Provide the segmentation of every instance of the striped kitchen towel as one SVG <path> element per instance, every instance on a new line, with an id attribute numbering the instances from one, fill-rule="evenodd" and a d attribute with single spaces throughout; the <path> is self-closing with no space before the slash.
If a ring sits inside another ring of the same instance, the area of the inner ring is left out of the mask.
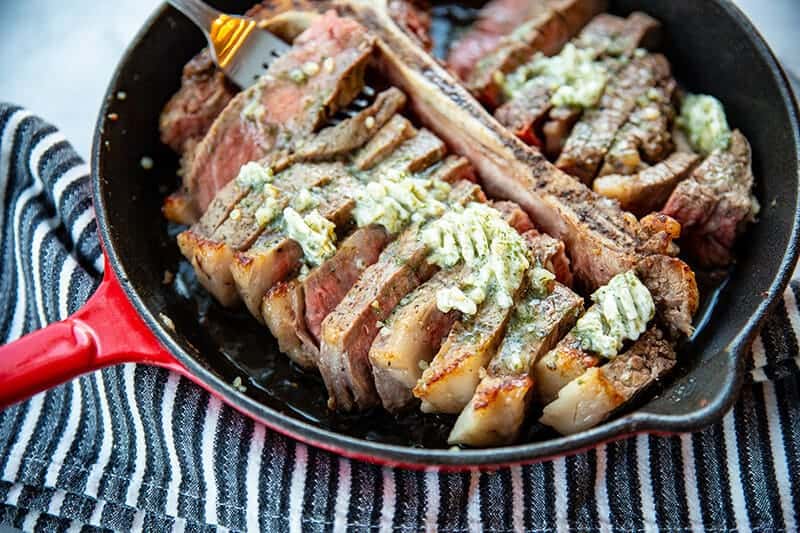
<path id="1" fill-rule="evenodd" d="M 488 473 L 420 473 L 351 461 L 290 440 L 241 415 L 175 373 L 145 366 L 125 365 L 87 375 L 0 412 L 0 522 L 27 530 L 162 529 L 300 530 L 376 530 L 501 531 L 693 529 L 720 530 L 797 531 L 800 516 L 800 361 L 798 357 L 800 283 L 792 283 L 753 347 L 749 381 L 734 409 L 720 423 L 698 434 L 667 437 L 642 436 L 604 445 L 576 456 Z M 88 169 L 57 130 L 21 108 L 0 104 L 0 302 L 0 339 L 7 342 L 75 311 L 94 289 L 103 266 L 89 196 Z"/>

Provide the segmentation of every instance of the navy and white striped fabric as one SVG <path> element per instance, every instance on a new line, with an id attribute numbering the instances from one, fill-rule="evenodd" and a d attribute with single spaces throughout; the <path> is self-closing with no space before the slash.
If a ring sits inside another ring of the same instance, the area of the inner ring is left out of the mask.
<path id="1" fill-rule="evenodd" d="M 667 437 L 642 436 L 598 447 L 577 456 L 489 473 L 436 474 L 389 469 L 344 459 L 287 439 L 235 412 L 188 381 L 165 370 L 133 365 L 119 366 L 79 378 L 0 413 L 0 521 L 27 530 L 167 530 L 377 530 L 500 531 L 605 530 L 633 531 L 663 529 L 797 531 L 800 523 L 800 315 L 798 309 L 800 283 L 793 283 L 752 348 L 750 379 L 733 411 L 720 423 L 698 434 Z M 0 339 L 8 341 L 75 311 L 94 289 L 102 266 L 89 197 L 88 170 L 57 130 L 20 108 L 0 105 L 0 302 Z"/>

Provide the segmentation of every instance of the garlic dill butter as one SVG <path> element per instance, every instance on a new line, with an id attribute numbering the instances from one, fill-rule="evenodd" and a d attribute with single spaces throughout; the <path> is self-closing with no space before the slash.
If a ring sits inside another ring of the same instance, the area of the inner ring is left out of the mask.
<path id="1" fill-rule="evenodd" d="M 680 115 L 677 120 L 678 125 L 685 131 L 693 148 L 701 154 L 706 156 L 717 149 L 726 150 L 730 144 L 731 132 L 722 103 L 711 95 L 688 94 L 684 99 L 681 106 Z"/>
<path id="2" fill-rule="evenodd" d="M 521 66 L 505 78 L 503 85 L 504 91 L 509 99 L 529 83 L 545 84 L 552 92 L 551 103 L 556 106 L 566 106 L 584 108 L 589 108 L 595 106 L 602 95 L 608 79 L 608 72 L 604 65 L 596 60 L 597 52 L 591 48 L 579 48 L 569 42 L 558 55 L 548 57 L 538 53 L 531 62 Z"/>
<path id="3" fill-rule="evenodd" d="M 422 232 L 422 240 L 430 248 L 429 262 L 443 268 L 452 268 L 460 264 L 467 268 L 459 286 L 443 288 L 437 292 L 437 306 L 443 313 L 455 308 L 468 315 L 477 312 L 477 306 L 490 296 L 499 305 L 508 309 L 513 303 L 513 297 L 530 265 L 524 238 L 506 222 L 498 211 L 485 204 L 471 203 L 465 207 L 451 206 L 449 211 L 440 218 L 430 223 Z"/>
<path id="4" fill-rule="evenodd" d="M 318 211 L 314 210 L 304 216 L 290 207 L 283 209 L 283 214 L 287 236 L 297 242 L 303 250 L 305 261 L 310 264 L 316 266 L 332 256 L 336 251 L 336 242 L 335 225 L 320 215 Z"/>
<path id="5" fill-rule="evenodd" d="M 399 175 L 401 176 L 386 176 L 368 183 L 356 192 L 356 205 L 353 211 L 353 215 L 359 227 L 371 224 L 383 225 L 390 233 L 398 233 L 411 222 L 418 222 L 444 214 L 447 209 L 446 200 L 451 188 L 449 184 L 440 180 Z"/>
<path id="6" fill-rule="evenodd" d="M 594 305 L 578 320 L 572 332 L 579 342 L 581 349 L 593 352 L 608 358 L 616 356 L 625 340 L 637 340 L 645 330 L 649 321 L 654 317 L 655 307 L 651 294 L 631 270 L 615 276 L 604 286 L 595 291 L 591 296 Z"/>

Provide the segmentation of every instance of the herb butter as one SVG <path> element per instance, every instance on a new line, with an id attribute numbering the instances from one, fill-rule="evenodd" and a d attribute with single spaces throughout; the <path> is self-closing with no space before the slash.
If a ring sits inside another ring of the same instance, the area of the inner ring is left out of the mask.
<path id="1" fill-rule="evenodd" d="M 717 149 L 726 150 L 730 144 L 731 132 L 728 124 L 723 106 L 720 101 L 709 95 L 688 94 L 684 99 L 682 103 L 678 124 L 687 134 L 693 149 L 706 156 Z"/>
<path id="2" fill-rule="evenodd" d="M 283 212 L 287 236 L 299 243 L 304 253 L 305 261 L 310 264 L 316 266 L 332 256 L 336 250 L 336 242 L 335 225 L 320 215 L 318 211 L 314 210 L 303 216 L 291 207 L 286 207 Z"/>
<path id="3" fill-rule="evenodd" d="M 478 305 L 491 295 L 498 305 L 507 308 L 513 304 L 513 297 L 521 283 L 525 272 L 530 265 L 524 240 L 502 217 L 498 211 L 485 204 L 471 203 L 464 207 L 452 206 L 450 211 L 427 226 L 422 233 L 423 240 L 430 250 L 428 261 L 442 268 L 451 268 L 461 263 L 468 268 L 458 290 L 474 303 L 475 307 L 459 304 L 466 310 L 464 314 L 474 314 Z M 444 312 L 454 307 L 453 302 L 456 293 L 446 288 L 437 292 L 437 307 Z"/>
<path id="4" fill-rule="evenodd" d="M 600 288 L 592 294 L 591 299 L 595 303 L 577 322 L 572 332 L 579 342 L 582 349 L 593 352 L 605 357 L 613 357 L 617 355 L 625 340 L 636 340 L 645 331 L 647 324 L 655 315 L 655 307 L 651 294 L 631 270 L 613 277 L 608 284 Z"/>
<path id="5" fill-rule="evenodd" d="M 404 176 L 388 176 L 371 182 L 356 192 L 356 204 L 353 214 L 357 224 L 361 227 L 371 224 L 383 225 L 390 233 L 397 233 L 411 222 L 417 222 L 441 215 L 448 209 L 445 203 L 450 189 L 448 184 L 440 180 Z"/>
<path id="6" fill-rule="evenodd" d="M 240 168 L 239 172 L 236 178 L 236 183 L 239 187 L 256 189 L 261 188 L 265 185 L 273 181 L 274 175 L 270 167 L 266 167 L 256 162 L 248 162 Z"/>
<path id="7" fill-rule="evenodd" d="M 538 53 L 532 61 L 520 67 L 506 78 L 504 88 L 507 97 L 511 98 L 528 83 L 543 83 L 552 91 L 551 103 L 556 106 L 565 106 L 587 108 L 595 106 L 602 95 L 608 79 L 608 72 L 601 62 L 596 61 L 596 52 L 590 48 L 579 48 L 570 43 L 566 45 L 558 55 L 548 57 Z"/>

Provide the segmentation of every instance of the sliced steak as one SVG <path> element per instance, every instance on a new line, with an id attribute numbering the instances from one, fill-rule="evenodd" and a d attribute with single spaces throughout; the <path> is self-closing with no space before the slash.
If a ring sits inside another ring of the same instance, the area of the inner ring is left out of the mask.
<path id="1" fill-rule="evenodd" d="M 451 154 L 438 164 L 431 167 L 430 172 L 425 174 L 431 179 L 443 181 L 451 184 L 463 181 L 477 182 L 477 178 L 471 162 L 464 157 Z"/>
<path id="2" fill-rule="evenodd" d="M 653 49 L 658 45 L 661 39 L 661 25 L 657 20 L 642 12 L 633 12 L 626 19 L 605 13 L 600 14 L 594 17 L 579 34 L 575 41 L 577 46 L 601 50 L 603 54 L 615 56 L 630 56 L 639 47 Z"/>
<path id="3" fill-rule="evenodd" d="M 423 372 L 421 367 L 433 359 L 454 322 L 461 316 L 457 311 L 443 312 L 438 309 L 437 292 L 448 287 L 458 286 L 460 281 L 470 273 L 464 266 L 457 267 L 439 272 L 404 298 L 388 317 L 373 343 L 369 353 L 376 389 L 383 405 L 388 411 L 398 411 L 408 406 L 413 401 L 412 390 Z M 510 202 L 494 202 L 493 207 L 501 212 L 504 220 L 521 233 L 532 230 L 530 219 L 519 206 Z"/>
<path id="4" fill-rule="evenodd" d="M 416 135 L 417 131 L 409 121 L 401 115 L 397 114 L 392 117 L 376 134 L 364 147 L 357 151 L 353 158 L 353 162 L 356 167 L 361 170 L 368 170 L 387 156 L 397 148 L 400 144 Z"/>
<path id="5" fill-rule="evenodd" d="M 574 127 L 557 161 L 556 166 L 586 183 L 591 183 L 617 135 L 636 106 L 639 99 L 646 96 L 647 92 L 670 78 L 670 67 L 665 57 L 658 53 L 634 59 L 626 66 L 609 82 L 597 108 L 587 111 Z"/>
<path id="6" fill-rule="evenodd" d="M 664 232 L 663 249 L 644 248 L 640 236 L 641 227 L 635 217 L 622 211 L 616 202 L 601 197 L 550 164 L 545 157 L 532 150 L 491 117 L 454 78 L 404 35 L 387 16 L 366 0 L 348 0 L 348 7 L 378 38 L 377 45 L 380 55 L 379 65 L 392 83 L 405 91 L 417 116 L 456 152 L 468 158 L 480 175 L 485 190 L 494 197 L 509 199 L 519 203 L 542 230 L 565 243 L 576 280 L 584 289 L 592 290 L 608 282 L 614 275 L 632 269 L 642 259 L 654 253 L 663 254 L 670 250 L 669 233 Z"/>
<path id="7" fill-rule="evenodd" d="M 482 369 L 494 355 L 503 338 L 512 311 L 512 307 L 502 307 L 490 296 L 479 307 L 475 314 L 455 323 L 430 365 L 425 370 L 413 390 L 413 395 L 421 400 L 421 411 L 428 413 L 458 413 L 467 405 L 479 382 Z"/>
<path id="8" fill-rule="evenodd" d="M 486 370 L 487 375 L 482 378 L 473 396 L 458 418 L 448 438 L 449 444 L 464 444 L 472 446 L 493 446 L 513 443 L 516 439 L 530 403 L 533 380 L 530 376 L 533 366 L 537 359 L 552 348 L 573 325 L 583 310 L 583 299 L 563 285 L 555 284 L 551 293 L 545 296 L 529 291 L 513 312 L 504 340 Z"/>
<path id="9" fill-rule="evenodd" d="M 273 234 L 279 231 L 279 218 L 272 221 L 268 228 L 256 221 L 256 213 L 267 197 L 267 190 L 279 191 L 276 200 L 280 211 L 289 204 L 292 196 L 299 190 L 316 188 L 339 178 L 344 179 L 348 177 L 341 164 L 296 164 L 275 177 L 275 187 L 267 189 L 245 187 L 238 184 L 236 180 L 229 182 L 215 198 L 208 211 L 195 226 L 179 234 L 178 241 L 181 251 L 194 267 L 200 282 L 222 305 L 231 306 L 239 302 L 234 274 L 231 270 L 235 252 L 250 249 L 265 229 L 269 229 L 268 233 Z M 247 302 L 250 310 L 258 310 L 259 302 Z"/>
<path id="10" fill-rule="evenodd" d="M 347 119 L 337 124 L 323 129 L 308 141 L 299 144 L 295 153 L 295 159 L 311 161 L 328 160 L 351 152 L 364 145 L 374 137 L 376 132 L 386 124 L 405 104 L 406 98 L 402 91 L 395 88 L 390 88 L 377 95 L 373 104 Z"/>
<path id="11" fill-rule="evenodd" d="M 193 195 L 200 210 L 204 210 L 216 193 L 236 175 L 242 164 L 269 156 L 273 160 L 282 158 L 292 151 L 295 143 L 315 130 L 325 118 L 350 101 L 363 88 L 363 73 L 372 48 L 372 40 L 359 24 L 350 19 L 343 19 L 331 12 L 315 20 L 310 27 L 297 38 L 291 50 L 272 63 L 267 73 L 254 85 L 236 96 L 217 118 L 208 133 L 198 146 L 184 181 L 187 190 Z M 311 64 L 316 65 L 316 73 L 308 76 L 302 68 Z"/>
<path id="12" fill-rule="evenodd" d="M 627 352 L 619 355 L 599 368 L 589 368 L 581 375 L 563 387 L 556 398 L 544 408 L 540 422 L 552 427 L 564 435 L 568 435 L 591 428 L 606 419 L 613 411 L 627 402 L 671 370 L 676 364 L 675 350 L 656 327 L 649 329 Z"/>
<path id="13" fill-rule="evenodd" d="M 557 157 L 560 153 L 571 129 L 580 116 L 582 110 L 568 107 L 553 110 L 550 102 L 553 92 L 550 81 L 543 79 L 532 79 L 526 84 L 508 101 L 495 111 L 495 117 L 528 144 L 544 148 L 549 157 Z M 579 48 L 591 48 L 598 59 L 604 62 L 612 75 L 621 68 L 622 63 L 616 59 L 621 56 L 626 57 L 630 56 L 638 45 L 644 42 L 653 41 L 659 25 L 657 21 L 641 13 L 634 13 L 626 19 L 606 14 L 600 14 L 593 19 L 573 42 Z"/>
<path id="14" fill-rule="evenodd" d="M 426 279 L 424 274 L 431 269 L 418 270 L 427 255 L 427 247 L 419 241 L 420 225 L 414 225 L 406 231 L 382 253 L 377 263 L 367 268 L 336 308 L 325 319 L 322 324 L 320 357 L 318 365 L 329 393 L 329 406 L 338 410 L 351 411 L 356 408 L 365 409 L 377 404 L 378 398 L 374 385 L 368 355 L 371 344 L 378 332 L 378 322 L 386 319 L 402 298 Z"/>
<path id="15" fill-rule="evenodd" d="M 545 6 L 544 2 L 532 2 L 525 0 L 491 0 L 482 7 L 474 24 L 462 37 L 451 46 L 447 60 L 447 65 L 459 78 L 466 80 L 477 62 L 489 53 L 493 51 L 503 36 L 510 33 L 523 21 L 528 20 L 537 10 L 542 10 Z"/>
<path id="16" fill-rule="evenodd" d="M 513 98 L 498 108 L 493 115 L 502 124 L 510 129 L 513 133 L 527 144 L 541 147 L 543 142 L 538 133 L 552 105 L 550 101 L 552 96 L 552 91 L 549 84 L 546 80 L 533 80 L 525 85 Z"/>
<path id="17" fill-rule="evenodd" d="M 645 98 L 640 98 L 627 121 L 619 131 L 606 156 L 599 175 L 618 174 L 628 175 L 638 172 L 645 164 L 654 164 L 662 160 L 674 150 L 671 131 L 674 120 L 674 109 L 671 102 L 677 84 L 671 77 L 664 80 L 663 84 L 648 90 Z"/>
<path id="18" fill-rule="evenodd" d="M 736 129 L 732 135 L 728 150 L 715 150 L 693 172 L 690 178 L 678 184 L 662 211 L 680 222 L 683 228 L 681 240 L 683 247 L 705 267 L 724 267 L 733 260 L 731 250 L 737 236 L 743 232 L 747 224 L 754 221 L 759 209 L 759 204 L 752 192 L 753 182 L 750 145 L 744 136 Z"/>
<path id="19" fill-rule="evenodd" d="M 303 256 L 302 252 L 296 253 L 299 247 L 296 242 L 285 236 L 281 230 L 282 217 L 278 217 L 271 225 L 271 231 L 262 232 L 250 247 L 236 253 L 230 266 L 230 273 L 238 292 L 248 309 L 260 320 L 260 311 L 261 301 L 265 293 L 277 282 L 285 279 L 299 268 Z M 317 208 L 321 216 L 341 227 L 346 224 L 355 205 L 353 197 L 356 186 L 353 180 L 343 173 L 340 163 L 334 164 L 317 164 L 339 169 L 329 185 L 321 188 L 315 192 L 319 199 L 320 204 Z"/>
<path id="20" fill-rule="evenodd" d="M 425 261 L 428 251 L 427 245 L 419 238 L 422 226 L 418 222 L 407 229 L 382 252 L 378 261 L 366 269 L 341 302 L 322 322 L 321 343 L 319 367 L 329 393 L 329 407 L 346 411 L 369 408 L 377 404 L 379 400 L 373 380 L 369 357 L 369 350 L 379 329 L 378 322 L 386 319 L 402 298 L 434 274 L 434 268 Z M 450 201 L 462 205 L 474 200 L 485 201 L 480 188 L 468 181 L 455 185 L 450 194 Z"/>
<path id="21" fill-rule="evenodd" d="M 322 321 L 336 306 L 365 269 L 377 260 L 381 251 L 388 241 L 388 233 L 380 226 L 369 226 L 356 230 L 341 243 L 335 255 L 305 275 L 286 282 L 279 283 L 267 292 L 262 301 L 261 310 L 264 321 L 279 343 L 280 349 L 296 362 L 307 368 L 316 368 L 319 357 L 319 337 Z"/>
<path id="22" fill-rule="evenodd" d="M 519 233 L 523 234 L 535 228 L 526 212 L 516 203 L 508 201 L 494 201 L 491 206 L 501 213 L 503 220 L 516 230 Z"/>
<path id="23" fill-rule="evenodd" d="M 699 160 L 696 155 L 682 152 L 675 152 L 663 161 L 651 167 L 646 168 L 633 175 L 612 174 L 599 177 L 593 182 L 593 189 L 604 196 L 618 200 L 622 208 L 640 216 L 656 211 L 662 208 L 677 185 L 688 177 Z"/>
<path id="24" fill-rule="evenodd" d="M 309 331 L 315 340 L 319 343 L 323 319 L 338 305 L 366 268 L 375 263 L 391 238 L 383 226 L 372 225 L 357 229 L 341 243 L 335 255 L 318 267 L 312 270 L 303 281 L 305 296 L 305 316 Z"/>
<path id="25" fill-rule="evenodd" d="M 561 48 L 574 34 L 570 33 L 565 20 L 558 12 L 550 8 L 544 0 L 534 3 L 541 8 L 534 16 L 519 26 L 511 33 L 503 37 L 493 51 L 479 60 L 465 81 L 467 88 L 488 108 L 493 109 L 502 103 L 502 86 L 503 77 L 531 58 L 538 51 L 550 56 L 558 52 Z"/>
<path id="26" fill-rule="evenodd" d="M 383 160 L 363 173 L 366 180 L 391 176 L 397 177 L 410 173 L 420 172 L 441 160 L 447 152 L 447 148 L 444 142 L 430 131 L 423 128 L 418 131 L 416 135 L 403 142 Z"/>

